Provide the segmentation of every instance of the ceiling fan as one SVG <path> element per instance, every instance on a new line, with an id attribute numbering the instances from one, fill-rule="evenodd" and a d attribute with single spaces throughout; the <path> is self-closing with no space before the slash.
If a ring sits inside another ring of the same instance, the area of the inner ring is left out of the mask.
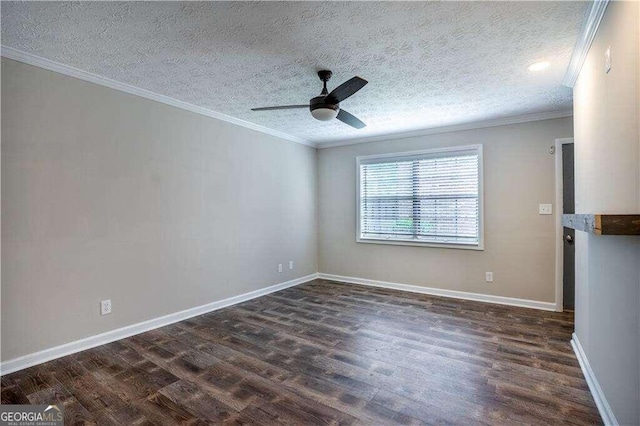
<path id="1" fill-rule="evenodd" d="M 311 99 L 309 104 L 266 107 L 258 108 L 252 108 L 252 111 L 260 111 L 290 109 L 309 108 L 313 117 L 318 120 L 323 121 L 328 121 L 335 118 L 357 129 L 363 128 L 367 125 L 360 120 L 340 107 L 341 102 L 354 94 L 366 85 L 369 82 L 359 77 L 354 77 L 340 85 L 329 93 L 327 89 L 327 81 L 332 77 L 332 72 L 328 70 L 320 70 L 318 75 L 324 86 L 320 95 Z"/>

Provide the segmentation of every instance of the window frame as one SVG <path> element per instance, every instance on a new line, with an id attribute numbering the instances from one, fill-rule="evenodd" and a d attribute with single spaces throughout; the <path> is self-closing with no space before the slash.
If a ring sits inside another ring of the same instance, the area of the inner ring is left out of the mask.
<path id="1" fill-rule="evenodd" d="M 356 243 L 392 245 L 426 247 L 452 249 L 475 250 L 484 251 L 484 196 L 483 173 L 483 145 L 480 144 L 459 146 L 444 147 L 422 150 L 371 155 L 358 156 L 356 158 Z M 360 192 L 361 184 L 361 164 L 374 160 L 388 159 L 389 161 L 398 160 L 407 157 L 424 156 L 432 156 L 435 154 L 449 154 L 457 152 L 468 152 L 474 150 L 478 153 L 478 244 L 453 243 L 449 242 L 446 243 L 410 241 L 395 239 L 369 238 L 363 238 L 361 231 L 361 196 Z"/>

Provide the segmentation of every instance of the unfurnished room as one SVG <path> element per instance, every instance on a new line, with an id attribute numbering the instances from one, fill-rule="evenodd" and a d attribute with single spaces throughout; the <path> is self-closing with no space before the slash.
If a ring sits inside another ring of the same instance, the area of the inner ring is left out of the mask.
<path id="1" fill-rule="evenodd" d="M 587 1 L 1 1 L 1 171 L 0 426 L 125 425 L 640 425 L 640 2 L 636 0 Z"/>

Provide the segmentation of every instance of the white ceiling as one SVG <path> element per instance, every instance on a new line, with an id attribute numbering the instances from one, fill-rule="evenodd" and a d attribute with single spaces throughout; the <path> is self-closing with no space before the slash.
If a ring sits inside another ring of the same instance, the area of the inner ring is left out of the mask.
<path id="1" fill-rule="evenodd" d="M 588 2 L 235 2 L 2 2 L 2 44 L 13 48 L 276 130 L 313 142 L 327 142 L 430 128 L 508 116 L 571 108 L 571 89 L 560 86 L 587 8 Z M 365 130 L 355 130 L 338 121 L 320 122 L 313 119 L 307 110 L 252 112 L 251 107 L 306 103 L 322 89 L 315 71 L 326 68 L 335 72 L 328 90 L 357 74 L 369 81 L 369 85 L 340 105 L 367 123 Z M 552 67 L 537 75 L 526 70 L 527 65 L 541 59 L 552 61 Z"/>

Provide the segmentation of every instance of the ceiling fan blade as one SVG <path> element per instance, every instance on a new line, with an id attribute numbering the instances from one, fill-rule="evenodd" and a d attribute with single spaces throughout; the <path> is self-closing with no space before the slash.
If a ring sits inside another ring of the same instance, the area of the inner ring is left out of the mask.
<path id="1" fill-rule="evenodd" d="M 346 99 L 354 94 L 367 84 L 369 82 L 357 76 L 356 76 L 338 86 L 332 91 L 328 94 L 326 98 L 329 103 L 338 103 Z"/>
<path id="2" fill-rule="evenodd" d="M 366 124 L 353 115 L 342 109 L 341 108 L 336 118 L 341 121 L 357 129 L 361 129 L 367 126 Z"/>
<path id="3" fill-rule="evenodd" d="M 255 111 L 277 110 L 292 109 L 309 108 L 309 104 L 304 104 L 306 105 L 297 105 L 277 106 L 269 107 L 253 108 L 250 110 Z"/>

